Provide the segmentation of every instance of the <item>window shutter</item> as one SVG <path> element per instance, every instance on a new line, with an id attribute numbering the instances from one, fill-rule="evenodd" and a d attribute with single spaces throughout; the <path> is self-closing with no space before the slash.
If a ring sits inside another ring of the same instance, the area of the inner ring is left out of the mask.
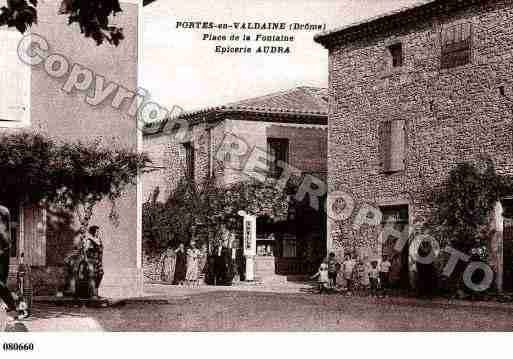
<path id="1" fill-rule="evenodd" d="M 30 265 L 37 266 L 44 266 L 46 263 L 46 215 L 45 210 L 35 206 L 24 207 L 24 246 L 25 262 Z"/>
<path id="2" fill-rule="evenodd" d="M 471 62 L 472 32 L 472 25 L 469 21 L 468 23 L 463 23 L 445 28 L 442 31 L 441 65 L 442 68 L 450 68 L 464 65 Z"/>
<path id="3" fill-rule="evenodd" d="M 405 169 L 405 143 L 406 139 L 405 122 L 404 120 L 395 120 L 390 122 L 391 126 L 391 138 L 390 171 L 401 171 Z"/>
<path id="4" fill-rule="evenodd" d="M 391 121 L 384 121 L 379 124 L 379 146 L 380 164 L 382 168 L 383 172 L 389 172 L 391 169 Z"/>
<path id="5" fill-rule="evenodd" d="M 28 107 L 30 84 L 30 67 L 22 63 L 19 59 L 17 53 L 17 48 L 21 35 L 14 31 L 0 30 L 0 91 L 2 95 L 0 99 L 0 121 L 23 121 L 28 114 Z"/>

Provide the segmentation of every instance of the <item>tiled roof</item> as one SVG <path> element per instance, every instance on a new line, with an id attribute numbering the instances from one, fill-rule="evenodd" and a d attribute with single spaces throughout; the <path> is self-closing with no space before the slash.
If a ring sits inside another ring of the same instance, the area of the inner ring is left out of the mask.
<path id="1" fill-rule="evenodd" d="M 327 89 L 321 88 L 303 86 L 288 90 L 231 103 L 221 107 L 221 109 L 242 110 L 268 112 L 283 112 L 303 114 L 328 114 L 328 94 Z"/>
<path id="2" fill-rule="evenodd" d="M 199 110 L 184 113 L 178 116 L 181 118 L 191 118 L 200 115 L 211 113 L 246 112 L 256 114 L 266 114 L 270 115 L 275 114 L 291 115 L 318 116 L 323 117 L 328 115 L 328 90 L 325 88 L 319 88 L 313 87 L 301 86 L 292 89 L 248 99 L 226 104 L 221 106 L 204 108 Z"/>
<path id="3" fill-rule="evenodd" d="M 322 32 L 314 36 L 314 40 L 324 45 L 331 39 L 337 36 L 356 34 L 366 31 L 375 32 L 379 33 L 381 30 L 380 26 L 388 22 L 392 22 L 402 17 L 406 17 L 420 14 L 424 16 L 435 13 L 440 11 L 445 13 L 474 4 L 488 1 L 486 0 L 419 0 L 409 5 L 393 10 L 389 12 L 347 25 Z"/>
<path id="4" fill-rule="evenodd" d="M 156 134 L 161 133 L 167 124 L 179 119 L 184 119 L 192 123 L 199 119 L 201 120 L 206 115 L 216 115 L 226 113 L 246 113 L 266 117 L 278 115 L 281 121 L 287 121 L 286 117 L 292 122 L 310 124 L 326 124 L 328 113 L 328 90 L 324 88 L 301 86 L 295 88 L 239 101 L 216 107 L 211 107 L 189 112 L 182 113 L 178 115 L 160 122 L 154 122 L 145 126 L 146 131 L 144 135 Z"/>

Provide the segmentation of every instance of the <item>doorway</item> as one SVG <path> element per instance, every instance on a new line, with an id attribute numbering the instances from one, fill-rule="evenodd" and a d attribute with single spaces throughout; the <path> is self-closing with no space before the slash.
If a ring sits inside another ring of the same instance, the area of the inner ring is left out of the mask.
<path id="1" fill-rule="evenodd" d="M 513 292 L 513 199 L 506 199 L 501 201 L 503 208 L 503 217 L 504 221 L 503 234 L 503 287 L 504 291 L 509 292 Z"/>
<path id="2" fill-rule="evenodd" d="M 410 289 L 409 250 L 409 246 L 404 244 L 403 248 L 398 252 L 395 247 L 397 242 L 404 239 L 387 233 L 387 238 L 383 238 L 382 252 L 383 256 L 387 256 L 391 262 L 390 275 L 390 284 L 396 288 L 405 289 Z M 384 206 L 380 207 L 382 214 L 382 228 L 390 226 L 396 231 L 400 232 L 404 236 L 408 235 L 409 214 L 408 205 L 396 205 L 392 206 Z"/>

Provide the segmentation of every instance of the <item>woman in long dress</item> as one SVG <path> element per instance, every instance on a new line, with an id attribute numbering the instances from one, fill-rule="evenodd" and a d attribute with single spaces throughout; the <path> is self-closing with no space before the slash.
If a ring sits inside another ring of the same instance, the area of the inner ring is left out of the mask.
<path id="1" fill-rule="evenodd" d="M 183 243 L 180 243 L 176 251 L 175 250 L 176 257 L 174 277 L 173 284 L 178 285 L 183 285 L 186 278 L 186 255 Z"/>
<path id="2" fill-rule="evenodd" d="M 174 279 L 176 260 L 176 254 L 174 249 L 170 245 L 163 253 L 161 259 L 161 280 L 165 282 L 172 283 Z"/>
<path id="3" fill-rule="evenodd" d="M 201 255 L 201 251 L 197 248 L 194 239 L 190 243 L 190 247 L 187 251 L 187 264 L 186 279 L 187 283 L 194 286 L 198 284 L 199 272 L 199 264 Z"/>

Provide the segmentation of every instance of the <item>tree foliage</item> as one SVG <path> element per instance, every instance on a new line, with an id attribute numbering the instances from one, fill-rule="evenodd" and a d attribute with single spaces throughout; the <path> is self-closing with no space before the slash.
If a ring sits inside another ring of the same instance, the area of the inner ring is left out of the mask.
<path id="1" fill-rule="evenodd" d="M 238 213 L 241 209 L 256 216 L 266 216 L 272 219 L 276 219 L 286 217 L 289 206 L 287 191 L 279 190 L 274 185 L 253 181 L 244 181 L 224 186 L 217 185 L 215 179 L 211 179 L 199 184 L 184 178 L 179 183 L 165 203 L 157 202 L 158 192 L 156 192 L 153 200 L 143 205 L 143 217 L 144 247 L 148 255 L 157 253 L 168 245 L 168 240 L 175 243 L 182 242 L 187 242 L 193 237 L 204 244 L 219 240 L 219 235 L 223 227 L 233 232 L 242 231 L 242 220 Z"/>
<path id="2" fill-rule="evenodd" d="M 506 195 L 511 195 L 513 188 L 513 182 L 511 178 L 497 173 L 493 163 L 490 159 L 484 159 L 477 165 L 467 162 L 459 163 L 450 172 L 448 177 L 439 189 L 432 194 L 436 209 L 433 214 L 429 224 L 431 231 L 437 233 L 443 244 L 448 244 L 464 252 L 469 253 L 476 247 L 488 242 L 490 238 L 489 220 L 491 211 L 497 201 Z"/>
<path id="3" fill-rule="evenodd" d="M 118 0 L 63 0 L 60 8 L 59 13 L 68 15 L 68 24 L 76 23 L 75 22 L 79 24 L 81 31 L 86 37 L 90 37 L 94 39 L 99 46 L 106 39 L 109 43 L 117 46 L 123 38 L 123 28 L 109 25 L 109 16 L 113 16 L 122 11 Z"/>
<path id="4" fill-rule="evenodd" d="M 28 2 L 25 0 L 7 0 L 7 6 L 0 7 L 0 26 L 14 27 L 23 34 L 33 23 L 37 23 L 37 12 L 36 8 L 37 4 L 37 0 L 29 0 Z"/>
<path id="5" fill-rule="evenodd" d="M 41 134 L 23 133 L 0 136 L 0 198 L 11 203 L 36 204 L 48 206 L 55 205 L 71 212 L 83 207 L 87 213 L 91 212 L 95 204 L 104 199 L 108 199 L 113 205 L 111 215 L 115 217 L 114 203 L 127 185 L 136 183 L 138 171 L 146 169 L 150 162 L 147 156 L 130 150 L 124 149 L 115 150 L 103 147 L 99 141 L 87 144 L 79 142 L 59 144 Z"/>
<path id="6" fill-rule="evenodd" d="M 111 25 L 109 17 L 113 16 L 122 11 L 120 5 L 119 0 L 63 0 L 58 11 L 59 14 L 63 14 L 68 16 L 68 24 L 78 23 L 81 32 L 85 37 L 92 38 L 99 45 L 106 41 L 111 44 L 117 46 L 124 37 L 122 28 Z M 7 0 L 7 6 L 0 7 L 0 26 L 14 27 L 23 34 L 30 27 L 37 22 L 37 0 Z"/>

